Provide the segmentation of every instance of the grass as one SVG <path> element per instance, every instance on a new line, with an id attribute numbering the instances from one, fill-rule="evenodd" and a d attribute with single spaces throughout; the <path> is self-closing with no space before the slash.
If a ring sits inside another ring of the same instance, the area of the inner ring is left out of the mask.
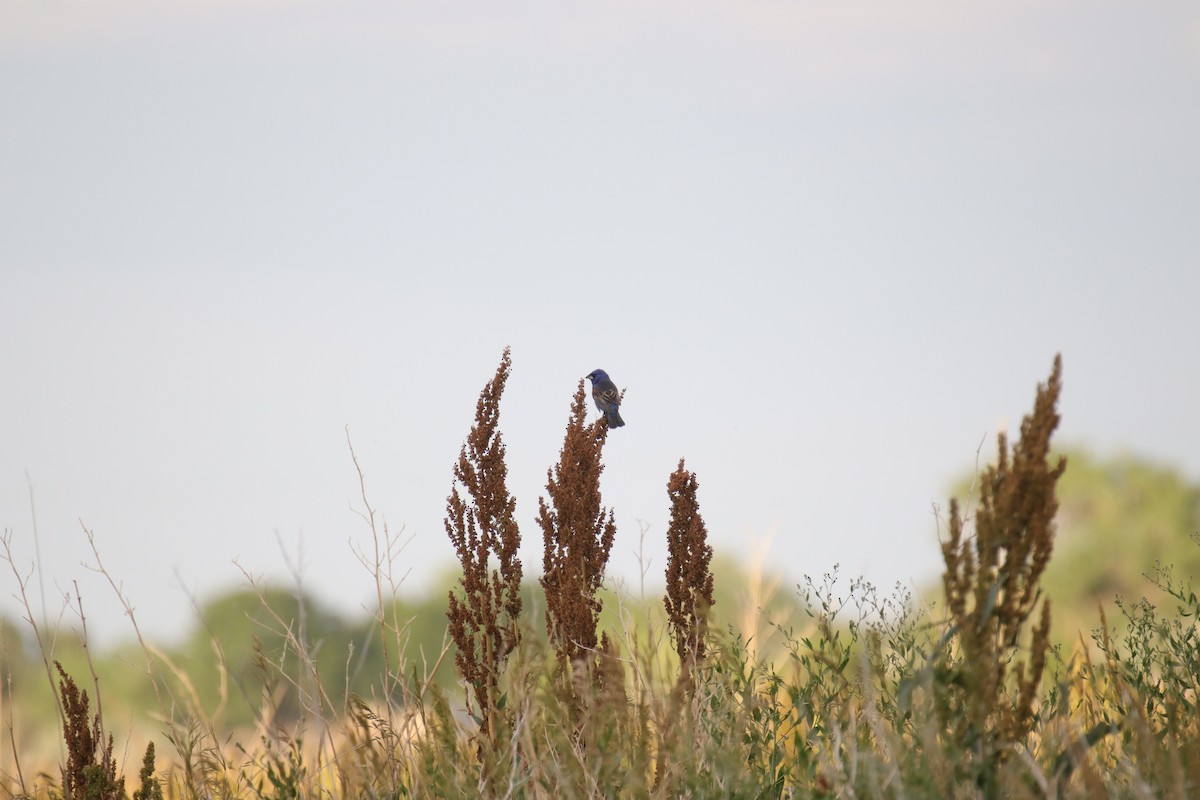
<path id="1" fill-rule="evenodd" d="M 719 626 L 695 475 L 680 467 L 668 481 L 674 537 L 667 596 L 661 605 L 599 590 L 613 520 L 598 492 L 606 425 L 582 423 L 582 384 L 573 401 L 561 460 L 550 474 L 539 517 L 553 579 L 540 581 L 545 618 L 520 598 L 510 499 L 502 486 L 503 448 L 498 437 L 499 398 L 509 369 L 508 354 L 487 388 L 455 473 L 446 530 L 465 568 L 450 602 L 445 645 L 421 661 L 405 657 L 409 623 L 395 614 L 394 541 L 363 498 L 376 549 L 364 559 L 375 578 L 379 603 L 374 635 L 386 643 L 384 659 L 367 692 L 349 692 L 349 667 L 337 675 L 298 615 L 276 610 L 264 617 L 254 660 L 257 692 L 242 691 L 252 722 L 227 728 L 195 690 L 188 673 L 139 636 L 139 668 L 157 713 L 148 730 L 113 731 L 89 659 L 57 670 L 48 631 L 34 630 L 58 707 L 65 755 L 56 769 L 32 762 L 18 739 L 12 682 L 4 682 L 5 739 L 0 797 L 87 799 L 512 797 L 517 798 L 995 798 L 1190 797 L 1200 793 L 1200 602 L 1190 584 L 1165 567 L 1153 576 L 1167 606 L 1118 602 L 1122 624 L 1079 635 L 1080 646 L 1068 651 L 1050 644 L 1048 603 L 1039 580 L 1053 552 L 1055 486 L 1062 467 L 1048 458 L 1062 365 L 1039 390 L 1019 441 L 981 475 L 975 504 L 952 503 L 945 525 L 943 603 L 925 608 L 899 587 L 888 594 L 861 580 L 844 581 L 834 572 L 796 587 L 806 612 L 801 623 L 771 626 L 759 617 Z M 137 741 L 137 778 L 119 775 L 121 737 Z M 461 690 L 447 692 L 432 676 L 442 662 L 456 664 Z M 219 637 L 213 636 L 214 658 L 229 675 Z M 93 689 L 91 696 L 76 684 L 85 673 Z M 748 586 L 749 595 L 766 596 L 768 586 Z"/>

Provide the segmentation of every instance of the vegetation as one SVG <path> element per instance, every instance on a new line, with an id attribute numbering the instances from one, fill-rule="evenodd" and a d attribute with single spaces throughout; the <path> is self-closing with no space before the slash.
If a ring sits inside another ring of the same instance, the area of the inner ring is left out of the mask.
<path id="1" fill-rule="evenodd" d="M 1065 552 L 1087 548 L 1071 541 L 1088 517 L 1063 460 L 1051 451 L 1062 372 L 1057 358 L 1013 447 L 1001 435 L 997 461 L 983 470 L 972 502 L 951 501 L 944 524 L 942 597 L 932 605 L 917 604 L 901 587 L 888 594 L 860 580 L 843 583 L 835 571 L 800 585 L 792 602 L 802 621 L 771 618 L 781 601 L 764 578 L 730 576 L 708 543 L 696 477 L 681 461 L 666 483 L 671 515 L 665 597 L 656 605 L 602 588 L 616 524 L 599 491 L 607 423 L 586 423 L 582 381 L 572 401 L 564 443 L 537 513 L 545 550 L 543 576 L 536 586 L 522 580 L 514 499 L 507 493 L 499 405 L 511 365 L 508 352 L 481 394 L 474 422 L 453 471 L 445 528 L 460 562 L 454 590 L 422 608 L 400 602 L 390 577 L 394 541 L 367 503 L 364 518 L 375 538 L 376 613 L 361 625 L 338 619 L 298 593 L 258 585 L 200 608 L 203 631 L 172 653 L 141 640 L 120 661 L 145 665 L 134 675 L 95 662 L 86 647 L 72 649 L 32 622 L 0 625 L 4 645 L 0 797 L 106 800 L 126 797 L 123 753 L 141 753 L 134 800 L 171 798 L 634 797 L 783 798 L 1189 797 L 1200 792 L 1200 601 L 1189 582 L 1164 565 L 1153 571 L 1146 599 L 1118 599 L 1092 632 L 1055 644 L 1050 601 L 1060 523 L 1070 531 Z M 1174 523 L 1196 524 L 1196 492 L 1164 490 Z M 131 712 L 113 697 L 149 697 L 151 710 L 134 726 L 112 727 Z M 757 617 L 739 616 L 728 583 L 747 582 Z M 58 770 L 37 744 L 50 732 L 59 740 Z M 51 714 L 34 720 L 40 691 Z M 1200 533 L 1183 565 L 1196 564 Z M 92 697 L 75 683 L 91 675 Z M 11 537 L 2 540 L 11 566 Z"/>
<path id="2" fill-rule="evenodd" d="M 668 625 L 680 663 L 680 681 L 690 693 L 694 689 L 690 673 L 705 660 L 709 611 L 715 603 L 713 594 L 714 580 L 710 567 L 713 551 L 707 543 L 707 531 L 697 501 L 698 484 L 695 474 L 685 469 L 685 461 L 681 459 L 677 469 L 668 479 L 668 492 L 671 502 L 670 524 L 667 531 L 668 559 L 666 574 L 667 590 L 664 601 Z"/>
<path id="3" fill-rule="evenodd" d="M 994 792 L 997 770 L 1032 731 L 1037 697 L 1049 649 L 1050 601 L 1040 597 L 1039 581 L 1053 550 L 1057 504 L 1054 487 L 1065 468 L 1065 458 L 1049 466 L 1050 438 L 1059 421 L 1056 406 L 1060 390 L 1061 360 L 1056 358 L 1049 382 L 1038 389 L 1033 413 L 1023 421 L 1019 440 L 1010 458 L 1005 433 L 999 435 L 997 464 L 988 467 L 981 477 L 979 507 L 974 518 L 974 537 L 964 540 L 965 521 L 956 498 L 950 501 L 949 539 L 941 545 L 945 566 L 943 584 L 951 625 L 944 636 L 958 646 L 951 651 L 938 648 L 932 663 L 944 677 L 936 705 L 942 725 L 975 754 L 970 763 L 974 779 Z M 1040 598 L 1041 614 L 1029 638 L 1023 635 Z"/>
<path id="4" fill-rule="evenodd" d="M 523 603 L 520 593 L 522 565 L 516 554 L 521 539 L 515 515 L 515 501 L 507 491 L 504 447 L 498 427 L 500 399 L 511 368 L 510 350 L 506 349 L 495 377 L 485 387 L 477 404 L 476 421 L 454 469 L 455 480 L 464 486 L 472 502 L 465 503 L 454 486 L 447 502 L 446 531 L 457 552 L 462 571 L 461 594 L 449 593 L 449 632 L 455 646 L 457 669 L 473 695 L 481 729 L 490 730 L 489 719 L 498 702 L 498 684 L 507 658 L 520 642 L 519 618 Z M 498 568 L 489 570 L 491 558 L 496 557 Z"/>

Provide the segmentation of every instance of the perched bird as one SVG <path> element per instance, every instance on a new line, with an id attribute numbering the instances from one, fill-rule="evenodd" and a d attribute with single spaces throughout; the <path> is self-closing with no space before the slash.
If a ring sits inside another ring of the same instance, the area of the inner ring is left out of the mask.
<path id="1" fill-rule="evenodd" d="M 618 409 L 621 401 L 620 392 L 604 370 L 598 369 L 586 376 L 592 383 L 592 395 L 597 409 L 607 417 L 610 428 L 622 427 L 625 423 L 620 417 Z"/>

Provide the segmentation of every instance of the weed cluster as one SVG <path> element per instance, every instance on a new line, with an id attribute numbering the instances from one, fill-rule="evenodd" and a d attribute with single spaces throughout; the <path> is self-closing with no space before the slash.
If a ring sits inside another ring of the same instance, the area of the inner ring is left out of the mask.
<path id="1" fill-rule="evenodd" d="M 1010 457 L 1005 433 L 999 434 L 998 461 L 981 475 L 979 506 L 974 519 L 974 537 L 964 541 L 964 519 L 956 499 L 950 502 L 949 539 L 941 544 L 946 569 L 942 579 L 952 624 L 948 632 L 958 647 L 941 654 L 936 666 L 944 674 L 946 687 L 939 695 L 939 712 L 944 725 L 975 753 L 976 778 L 988 786 L 995 778 L 994 770 L 1030 732 L 1049 647 L 1050 599 L 1042 599 L 1040 617 L 1027 643 L 1023 636 L 1040 594 L 1038 582 L 1054 547 L 1055 485 L 1065 468 L 1064 458 L 1049 466 L 1050 438 L 1059 421 L 1056 407 L 1061 385 L 1061 358 L 1056 358 L 1048 384 L 1038 387 L 1033 412 L 1022 421 L 1020 438 Z"/>
<path id="2" fill-rule="evenodd" d="M 474 697 L 481 727 L 489 731 L 489 720 L 498 701 L 497 687 L 506 659 L 520 642 L 521 585 L 522 565 L 517 553 L 521 537 L 515 515 L 515 501 L 507 491 L 503 441 L 498 428 L 500 399 L 511 368 L 510 350 L 506 349 L 494 378 L 486 385 L 478 401 L 475 422 L 454 468 L 454 477 L 465 489 L 471 502 L 464 502 L 455 485 L 447 502 L 446 531 L 457 552 L 462 571 L 461 596 L 451 591 L 448 602 L 449 633 L 456 647 L 456 667 Z M 497 568 L 490 569 L 490 558 L 497 559 Z"/>
<path id="3" fill-rule="evenodd" d="M 1165 566 L 1154 580 L 1177 607 L 1171 614 L 1144 602 L 1118 602 L 1127 632 L 1115 636 L 1105 624 L 1093 634 L 1098 660 L 1084 647 L 1067 660 L 1049 644 L 1049 603 L 1038 583 L 1054 548 L 1055 486 L 1064 464 L 1049 455 L 1062 374 L 1058 358 L 1012 448 L 1001 435 L 998 462 L 984 470 L 973 515 L 952 500 L 943 545 L 945 610 L 919 608 L 901 586 L 888 596 L 859 579 L 843 588 L 835 571 L 798 587 L 808 620 L 777 626 L 781 646 L 773 650 L 734 629 L 713 625 L 712 552 L 697 502 L 697 479 L 681 461 L 666 483 L 671 509 L 663 605 L 629 614 L 627 597 L 615 596 L 619 623 L 601 633 L 601 587 L 615 532 L 615 516 L 600 497 L 607 423 L 586 424 L 582 380 L 572 401 L 564 443 L 536 517 L 544 539 L 545 639 L 525 611 L 514 499 L 508 494 L 498 407 L 511 366 L 508 350 L 481 394 L 474 423 L 455 466 L 445 525 L 463 571 L 448 601 L 447 640 L 432 669 L 452 652 L 464 692 L 449 695 L 432 680 L 431 664 L 404 658 L 406 625 L 384 601 L 396 541 L 367 503 L 363 516 L 374 536 L 373 570 L 380 599 L 377 634 L 388 640 L 377 692 L 336 703 L 302 620 L 276 612 L 266 619 L 278 644 L 255 660 L 264 677 L 251 730 L 221 731 L 182 671 L 144 641 L 148 677 L 173 755 L 164 760 L 148 745 L 133 800 L 462 797 L 547 798 L 997 798 L 1186 797 L 1200 795 L 1200 599 Z M 102 800 L 125 797 L 111 735 L 62 667 L 56 688 L 66 754 L 58 779 L 20 769 L 0 770 L 0 796 Z M 290 698 L 290 714 L 279 714 L 281 698 Z"/>
<path id="4" fill-rule="evenodd" d="M 714 604 L 714 580 L 710 567 L 713 551 L 707 540 L 707 531 L 699 510 L 697 496 L 698 482 L 695 474 L 687 470 L 682 458 L 668 480 L 668 493 L 671 503 L 670 521 L 667 532 L 668 556 L 666 575 L 667 592 L 663 600 L 668 623 L 681 665 L 680 681 L 689 689 L 693 689 L 690 673 L 705 659 L 709 611 Z"/>

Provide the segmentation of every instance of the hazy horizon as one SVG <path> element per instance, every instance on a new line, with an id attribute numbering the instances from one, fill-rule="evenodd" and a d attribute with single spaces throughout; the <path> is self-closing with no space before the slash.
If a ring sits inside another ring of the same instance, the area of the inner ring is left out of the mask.
<path id="1" fill-rule="evenodd" d="M 241 582 L 238 567 L 287 581 L 286 551 L 314 593 L 347 614 L 370 602 L 370 578 L 351 549 L 367 543 L 347 427 L 375 509 L 414 538 L 404 554 L 414 592 L 454 559 L 441 523 L 454 464 L 480 391 L 509 345 L 514 367 L 500 416 L 529 575 L 540 565 L 541 539 L 533 521 L 579 379 L 602 367 L 625 392 L 624 427 L 610 435 L 601 487 L 619 525 L 610 574 L 637 585 L 640 520 L 652 574 L 665 567 L 666 479 L 682 456 L 699 477 L 699 499 L 716 551 L 742 560 L 769 538 L 767 562 L 793 582 L 834 566 L 884 586 L 933 579 L 940 564 L 932 511 L 1002 425 L 1015 429 L 1059 351 L 1065 362 L 1059 443 L 1109 454 L 1127 451 L 1200 477 L 1197 298 L 1200 294 L 1200 10 L 1192 4 L 1057 0 L 974 7 L 938 0 L 905 3 L 508 3 L 175 3 L 122 0 L 108 5 L 11 3 L 0 14 L 0 374 L 6 379 L 0 426 L 0 521 L 23 573 L 35 559 L 30 493 L 34 498 L 48 606 L 79 582 L 93 635 L 129 634 L 111 589 L 92 571 L 83 523 L 150 634 L 166 636 L 189 614 L 186 588 L 204 598 Z M 0 614 L 21 613 L 4 577 Z"/>

